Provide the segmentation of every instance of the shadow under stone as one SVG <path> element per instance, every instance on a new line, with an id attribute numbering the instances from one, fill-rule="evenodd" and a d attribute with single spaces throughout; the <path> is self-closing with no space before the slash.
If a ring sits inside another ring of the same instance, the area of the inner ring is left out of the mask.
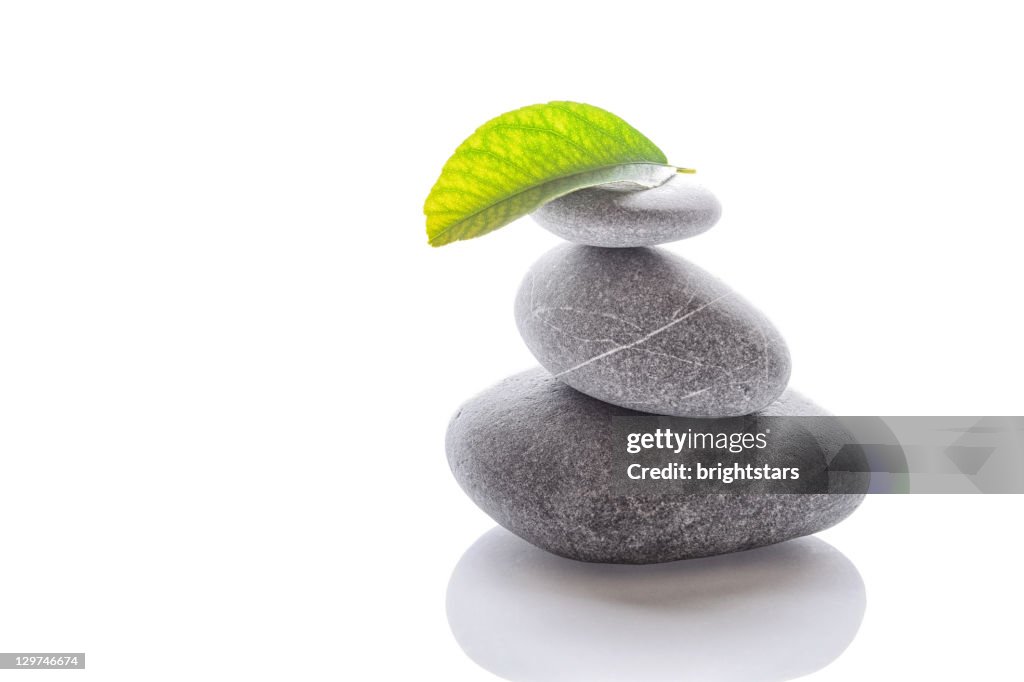
<path id="1" fill-rule="evenodd" d="M 661 680 L 789 680 L 823 668 L 844 652 L 858 631 L 866 607 L 865 586 L 855 566 L 840 552 L 822 540 L 808 537 L 735 554 L 652 565 L 587 564 L 552 555 L 497 527 L 484 534 L 465 552 L 452 573 L 447 592 L 447 617 L 456 641 L 471 659 L 492 673 L 509 680 L 626 680 L 643 682 Z"/>

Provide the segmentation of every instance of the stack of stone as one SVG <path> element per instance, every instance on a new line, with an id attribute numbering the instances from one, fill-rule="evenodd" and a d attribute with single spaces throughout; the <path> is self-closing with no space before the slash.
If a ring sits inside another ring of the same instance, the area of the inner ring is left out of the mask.
<path id="1" fill-rule="evenodd" d="M 613 424 L 615 417 L 653 414 L 714 420 L 742 415 L 811 416 L 828 414 L 787 386 L 791 361 L 784 339 L 764 315 L 708 272 L 657 245 L 698 235 L 717 223 L 722 208 L 712 192 L 681 174 L 658 188 L 638 191 L 591 187 L 548 203 L 532 215 L 540 225 L 570 242 L 548 251 L 528 272 L 517 295 L 514 312 L 521 336 L 542 367 L 512 376 L 464 404 L 449 424 L 446 445 L 451 470 L 469 497 L 501 525 L 540 548 L 578 560 L 617 563 L 650 563 L 721 554 L 770 544 L 820 531 L 845 518 L 860 504 L 863 494 L 701 494 L 654 498 L 620 493 L 612 483 L 613 468 L 623 463 Z"/>

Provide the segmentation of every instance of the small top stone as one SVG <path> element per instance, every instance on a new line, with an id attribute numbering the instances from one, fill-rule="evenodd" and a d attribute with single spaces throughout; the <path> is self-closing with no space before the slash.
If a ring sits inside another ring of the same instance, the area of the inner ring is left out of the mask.
<path id="1" fill-rule="evenodd" d="M 545 204 L 532 214 L 535 221 L 549 231 L 571 242 L 599 247 L 628 247 L 651 246 L 684 239 L 703 233 L 716 224 L 721 214 L 721 205 L 715 196 L 706 188 L 685 175 L 678 174 L 656 188 L 632 191 L 600 187 L 594 187 L 576 191 Z"/>

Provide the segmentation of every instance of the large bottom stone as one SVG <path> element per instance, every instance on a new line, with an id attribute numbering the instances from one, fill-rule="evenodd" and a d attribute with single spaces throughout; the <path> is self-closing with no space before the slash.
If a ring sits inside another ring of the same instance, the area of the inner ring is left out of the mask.
<path id="1" fill-rule="evenodd" d="M 622 493 L 613 483 L 612 469 L 622 464 L 614 424 L 614 417 L 643 415 L 589 397 L 560 382 L 543 369 L 536 369 L 512 376 L 465 403 L 449 424 L 446 442 L 449 463 L 457 481 L 473 501 L 501 525 L 536 546 L 565 557 L 592 562 L 645 564 L 716 555 L 768 545 L 824 530 L 848 516 L 863 501 L 864 494 L 757 494 L 735 493 L 658 496 Z M 766 416 L 820 416 L 828 413 L 793 391 L 788 391 L 760 414 Z M 823 433 L 822 440 L 835 439 L 833 434 Z"/>

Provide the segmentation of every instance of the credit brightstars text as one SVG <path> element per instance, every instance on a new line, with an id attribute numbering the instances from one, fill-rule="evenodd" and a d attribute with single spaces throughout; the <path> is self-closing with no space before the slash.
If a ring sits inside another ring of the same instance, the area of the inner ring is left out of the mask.
<path id="1" fill-rule="evenodd" d="M 756 433 L 695 432 L 691 429 L 681 432 L 668 429 L 658 429 L 652 432 L 627 434 L 626 450 L 628 454 L 635 455 L 648 450 L 679 455 L 684 451 L 720 451 L 737 454 L 753 450 L 762 450 L 767 447 L 770 429 Z M 800 475 L 798 467 L 774 467 L 768 464 L 743 464 L 736 462 L 708 465 L 698 461 L 691 464 L 679 462 L 662 463 L 656 466 L 646 466 L 636 461 L 627 465 L 627 476 L 633 480 L 684 480 L 719 481 L 728 484 L 734 481 L 763 480 L 798 480 Z"/>

